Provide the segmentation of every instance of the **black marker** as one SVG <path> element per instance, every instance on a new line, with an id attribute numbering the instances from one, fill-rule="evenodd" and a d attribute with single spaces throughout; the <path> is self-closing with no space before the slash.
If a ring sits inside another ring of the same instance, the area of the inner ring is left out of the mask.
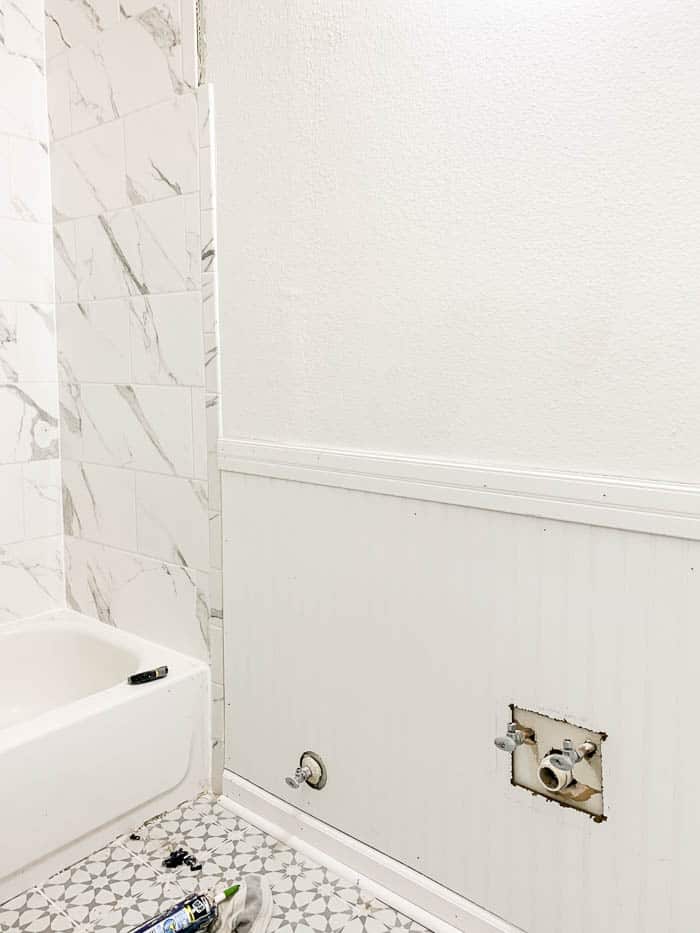
<path id="1" fill-rule="evenodd" d="M 128 680 L 128 684 L 133 685 L 138 685 L 154 681 L 166 677 L 168 673 L 168 667 L 164 665 L 153 669 L 129 675 Z"/>

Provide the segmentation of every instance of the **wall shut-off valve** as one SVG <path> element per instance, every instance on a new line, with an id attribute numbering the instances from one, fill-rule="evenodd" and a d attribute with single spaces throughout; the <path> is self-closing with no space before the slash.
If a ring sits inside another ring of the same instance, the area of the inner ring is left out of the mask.
<path id="1" fill-rule="evenodd" d="M 517 747 L 528 741 L 532 742 L 534 739 L 534 731 L 514 721 L 508 724 L 506 735 L 495 738 L 494 743 L 499 749 L 509 754 L 513 753 Z"/>
<path id="2" fill-rule="evenodd" d="M 607 736 L 602 732 L 595 732 L 584 727 L 540 713 L 512 705 L 511 718 L 505 735 L 494 740 L 497 747 L 511 756 L 511 783 L 570 808 L 584 811 L 599 823 L 605 820 L 603 800 L 602 771 L 602 744 Z"/>
<path id="3" fill-rule="evenodd" d="M 309 751 L 305 751 L 300 757 L 299 764 L 292 775 L 285 778 L 285 783 L 292 789 L 298 790 L 305 784 L 316 790 L 320 790 L 325 786 L 327 779 L 327 774 L 325 766 L 322 759 L 315 752 Z"/>

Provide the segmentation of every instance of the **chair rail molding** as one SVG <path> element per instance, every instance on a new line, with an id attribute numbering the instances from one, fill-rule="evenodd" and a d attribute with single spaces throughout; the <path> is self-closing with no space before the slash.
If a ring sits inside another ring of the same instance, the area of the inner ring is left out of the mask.
<path id="1" fill-rule="evenodd" d="M 218 446 L 219 466 L 222 471 L 272 478 L 501 512 L 695 540 L 700 540 L 700 486 L 623 477 L 522 469 L 493 465 L 424 459 L 392 454 L 276 444 L 264 441 L 222 438 Z"/>

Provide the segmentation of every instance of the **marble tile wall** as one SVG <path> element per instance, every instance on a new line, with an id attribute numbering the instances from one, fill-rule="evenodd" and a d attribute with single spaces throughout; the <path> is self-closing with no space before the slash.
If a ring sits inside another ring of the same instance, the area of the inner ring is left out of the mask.
<path id="1" fill-rule="evenodd" d="M 202 243 L 202 296 L 205 384 L 206 431 L 209 499 L 208 503 L 209 549 L 210 652 L 212 675 L 212 744 L 213 750 L 212 767 L 213 789 L 220 793 L 224 762 L 224 702 L 223 645 L 224 635 L 222 557 L 221 481 L 217 458 L 217 447 L 220 434 L 220 416 L 219 313 L 218 305 L 216 223 L 214 104 L 212 87 L 207 85 L 199 88 L 198 97 L 200 164 L 200 196 Z"/>
<path id="2" fill-rule="evenodd" d="M 43 0 L 0 0 L 0 622 L 32 615 L 63 603 L 59 444 L 53 265 L 51 241 L 51 208 Z"/>
<path id="3" fill-rule="evenodd" d="M 213 648 L 215 773 L 221 773 L 223 736 L 222 609 L 220 487 L 215 453 L 219 430 L 219 395 L 211 103 L 209 88 L 197 86 L 195 0 L 0 0 L 0 620 L 20 618 L 61 604 L 207 660 Z"/>
<path id="4" fill-rule="evenodd" d="M 194 3 L 163 0 L 46 0 L 49 114 L 53 205 L 67 604 L 77 610 L 202 658 L 209 658 L 211 571 L 212 538 L 210 514 L 218 502 L 218 475 L 208 456 L 217 443 L 206 436 L 212 386 L 209 361 L 214 327 L 211 310 L 205 324 L 203 297 L 213 286 L 209 255 L 203 256 L 202 217 L 212 210 L 208 165 L 201 169 L 202 134 L 207 132 L 208 92 L 197 85 Z"/>

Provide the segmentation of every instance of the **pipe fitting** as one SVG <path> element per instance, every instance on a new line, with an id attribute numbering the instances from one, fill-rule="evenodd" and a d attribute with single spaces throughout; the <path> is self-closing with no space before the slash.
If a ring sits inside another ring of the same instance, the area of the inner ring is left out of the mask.
<path id="1" fill-rule="evenodd" d="M 538 768 L 537 776 L 540 783 L 547 792 L 552 793 L 559 793 L 575 781 L 572 768 L 567 770 L 557 767 L 557 758 L 556 754 L 548 754 L 541 761 Z"/>

